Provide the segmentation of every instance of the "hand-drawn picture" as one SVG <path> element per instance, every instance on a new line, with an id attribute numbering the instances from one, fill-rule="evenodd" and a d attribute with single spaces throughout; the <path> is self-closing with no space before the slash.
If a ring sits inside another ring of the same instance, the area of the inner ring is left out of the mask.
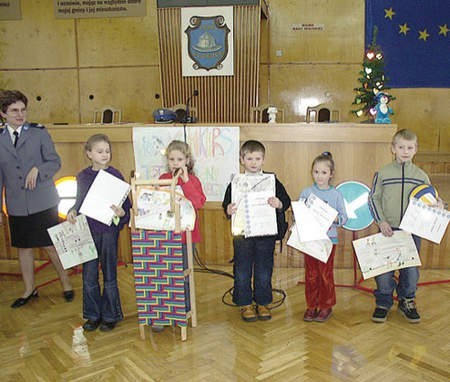
<path id="1" fill-rule="evenodd" d="M 231 126 L 190 126 L 186 131 L 186 141 L 191 148 L 195 162 L 195 172 L 201 181 L 207 201 L 222 201 L 226 188 L 230 181 L 232 175 L 239 172 L 239 127 Z M 165 157 L 165 149 L 173 139 L 184 140 L 183 127 L 165 127 L 155 126 L 153 127 L 133 127 L 133 142 L 136 176 L 141 180 L 158 179 L 161 174 L 167 171 L 167 161 Z"/>
<path id="2" fill-rule="evenodd" d="M 389 237 L 384 236 L 380 233 L 352 241 L 364 280 L 386 272 L 413 266 L 420 266 L 421 262 L 411 234 L 405 231 L 394 231 L 393 236 Z"/>
<path id="3" fill-rule="evenodd" d="M 75 224 L 66 221 L 48 229 L 48 232 L 55 247 L 64 269 L 67 269 L 99 257 L 86 219 L 85 215 L 77 215 Z"/>
<path id="4" fill-rule="evenodd" d="M 135 227 L 139 229 L 158 230 L 175 230 L 175 218 L 174 211 L 171 211 L 170 198 L 170 187 L 139 186 L 137 190 L 137 203 L 136 201 L 137 216 L 135 216 Z M 175 202 L 180 205 L 181 227 L 182 230 L 193 230 L 196 216 L 195 210 L 189 200 L 185 198 L 182 190 L 180 186 L 176 186 L 175 191 Z"/>

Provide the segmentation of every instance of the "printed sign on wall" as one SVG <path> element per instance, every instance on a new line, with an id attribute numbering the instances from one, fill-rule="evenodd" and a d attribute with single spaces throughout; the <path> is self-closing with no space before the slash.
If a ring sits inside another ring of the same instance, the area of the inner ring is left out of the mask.
<path id="1" fill-rule="evenodd" d="M 190 7 L 181 9 L 181 24 L 182 72 L 183 76 L 225 76 L 234 74 L 233 59 L 233 7 L 204 7 L 200 8 Z"/>
<path id="2" fill-rule="evenodd" d="M 22 19 L 21 10 L 21 5 L 20 0 L 11 0 L 7 1 L 0 1 L 0 20 L 18 20 Z"/>
<path id="3" fill-rule="evenodd" d="M 75 1 L 66 1 L 54 0 L 54 6 L 55 18 L 60 19 L 83 18 L 99 18 L 122 17 L 142 17 L 146 16 L 146 0 L 97 0 Z"/>

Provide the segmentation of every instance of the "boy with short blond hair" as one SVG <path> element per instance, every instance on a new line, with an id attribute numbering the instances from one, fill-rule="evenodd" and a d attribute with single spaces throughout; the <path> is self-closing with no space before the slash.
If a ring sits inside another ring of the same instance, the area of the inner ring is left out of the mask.
<path id="1" fill-rule="evenodd" d="M 395 156 L 394 162 L 384 166 L 375 174 L 371 191 L 369 195 L 369 206 L 373 216 L 382 234 L 389 237 L 393 235 L 393 231 L 399 229 L 400 223 L 407 208 L 411 191 L 420 184 L 430 184 L 430 180 L 427 174 L 412 162 L 418 148 L 418 142 L 416 134 L 410 130 L 402 129 L 395 134 L 392 141 L 392 152 Z M 378 323 L 386 321 L 388 313 L 393 304 L 393 293 L 395 288 L 397 292 L 399 312 L 411 323 L 420 323 L 420 316 L 416 309 L 415 298 L 419 273 L 418 267 L 400 268 L 398 281 L 394 277 L 395 271 L 390 271 L 375 277 L 377 288 L 374 292 L 376 300 L 376 307 L 371 320 Z M 420 249 L 420 238 L 412 235 L 418 252 Z"/>

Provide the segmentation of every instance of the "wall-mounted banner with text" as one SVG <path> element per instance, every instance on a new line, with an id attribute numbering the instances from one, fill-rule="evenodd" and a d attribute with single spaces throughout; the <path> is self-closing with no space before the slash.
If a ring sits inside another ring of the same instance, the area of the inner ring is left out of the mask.
<path id="1" fill-rule="evenodd" d="M 190 7 L 181 9 L 181 37 L 182 59 L 182 73 L 184 77 L 195 76 L 230 76 L 234 74 L 233 59 L 233 7 Z"/>
<path id="2" fill-rule="evenodd" d="M 142 17 L 146 16 L 146 0 L 64 0 L 54 0 L 55 17 L 58 19 L 83 18 L 99 18 L 122 17 Z"/>
<path id="3" fill-rule="evenodd" d="M 21 10 L 21 5 L 20 0 L 12 0 L 4 1 L 0 0 L 0 20 L 18 20 L 22 19 Z"/>

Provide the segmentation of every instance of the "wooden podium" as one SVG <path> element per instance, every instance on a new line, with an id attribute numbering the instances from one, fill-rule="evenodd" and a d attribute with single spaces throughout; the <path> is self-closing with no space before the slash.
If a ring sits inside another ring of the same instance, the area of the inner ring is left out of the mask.
<path id="1" fill-rule="evenodd" d="M 133 201 L 133 211 L 131 221 L 131 227 L 132 251 L 140 337 L 145 340 L 145 326 L 159 325 L 166 326 L 179 326 L 181 330 L 181 340 L 185 341 L 187 337 L 187 326 L 190 318 L 192 327 L 196 327 L 197 323 L 191 231 L 186 230 L 187 259 L 183 259 L 180 207 L 176 200 L 175 189 L 178 178 L 166 180 L 145 180 L 141 181 L 131 178 L 131 189 Z M 158 230 L 137 229 L 135 225 L 135 219 L 138 213 L 137 206 L 137 201 L 139 190 L 142 186 L 149 187 L 170 186 L 170 210 L 166 213 L 175 215 L 175 229 L 166 231 Z"/>

